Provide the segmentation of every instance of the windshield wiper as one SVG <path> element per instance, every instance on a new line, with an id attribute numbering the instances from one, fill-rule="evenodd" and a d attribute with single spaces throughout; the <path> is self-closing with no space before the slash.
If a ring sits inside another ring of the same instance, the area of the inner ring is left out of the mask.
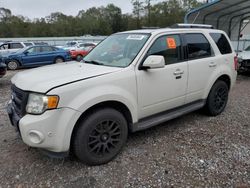
<path id="1" fill-rule="evenodd" d="M 103 63 L 93 60 L 89 61 L 83 61 L 86 63 L 98 65 L 105 65 Z"/>

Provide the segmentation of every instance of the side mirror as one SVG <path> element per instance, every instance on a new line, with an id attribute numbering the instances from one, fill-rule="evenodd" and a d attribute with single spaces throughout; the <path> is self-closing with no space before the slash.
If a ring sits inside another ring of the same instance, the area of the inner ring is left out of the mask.
<path id="1" fill-rule="evenodd" d="M 25 55 L 29 55 L 27 54 L 30 52 L 27 51 L 23 52 Z"/>
<path id="2" fill-rule="evenodd" d="M 151 55 L 147 57 L 143 64 L 141 68 L 143 70 L 149 69 L 153 69 L 164 68 L 165 66 L 165 60 L 163 56 L 155 55 Z"/>

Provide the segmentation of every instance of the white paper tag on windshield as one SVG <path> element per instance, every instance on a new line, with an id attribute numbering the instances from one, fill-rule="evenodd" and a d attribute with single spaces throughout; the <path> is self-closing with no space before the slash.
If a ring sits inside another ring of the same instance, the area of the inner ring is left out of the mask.
<path id="1" fill-rule="evenodd" d="M 129 35 L 127 38 L 127 40 L 143 40 L 145 36 L 143 35 Z"/>

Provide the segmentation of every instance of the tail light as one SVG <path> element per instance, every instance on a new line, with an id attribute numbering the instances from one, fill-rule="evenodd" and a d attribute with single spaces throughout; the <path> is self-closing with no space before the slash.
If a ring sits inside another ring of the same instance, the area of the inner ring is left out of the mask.
<path id="1" fill-rule="evenodd" d="M 237 72 L 238 69 L 238 57 L 236 55 L 234 58 L 234 67 Z"/>

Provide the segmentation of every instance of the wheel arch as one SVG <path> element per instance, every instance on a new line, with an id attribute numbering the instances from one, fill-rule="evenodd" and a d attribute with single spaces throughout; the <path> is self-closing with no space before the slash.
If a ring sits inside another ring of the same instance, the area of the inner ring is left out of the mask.
<path id="1" fill-rule="evenodd" d="M 230 91 L 232 85 L 232 81 L 231 77 L 227 74 L 222 74 L 220 75 L 219 75 L 211 82 L 210 83 L 208 86 L 206 91 L 207 91 L 204 97 L 205 100 L 208 96 L 214 84 L 219 80 L 224 81 L 227 85 Z"/>
<path id="2" fill-rule="evenodd" d="M 61 55 L 57 55 L 56 57 L 55 55 L 54 62 L 55 62 L 57 58 L 59 58 L 63 59 L 64 62 L 65 60 L 65 58 Z"/>
<path id="3" fill-rule="evenodd" d="M 10 60 L 6 62 L 6 64 L 7 66 L 9 62 L 13 61 L 13 60 L 17 62 L 19 66 L 23 66 L 22 61 L 20 59 L 16 58 L 11 58 Z"/>
<path id="4" fill-rule="evenodd" d="M 79 118 L 78 119 L 74 127 L 73 128 L 71 135 L 70 144 L 70 148 L 72 148 L 72 142 L 76 133 L 76 132 L 80 125 L 80 121 L 81 123 L 85 118 L 86 116 L 90 114 L 97 109 L 104 108 L 112 108 L 118 111 L 122 114 L 123 114 L 126 120 L 127 120 L 128 126 L 128 130 L 131 131 L 132 129 L 133 122 L 132 115 L 128 107 L 123 103 L 119 101 L 115 101 L 109 100 L 111 101 L 106 101 L 98 103 L 92 106 L 83 112 Z"/>
<path id="5" fill-rule="evenodd" d="M 229 90 L 231 87 L 231 80 L 229 76 L 230 75 L 224 74 L 222 75 L 218 78 L 217 79 L 215 82 L 219 80 L 224 81 L 227 85 Z"/>

